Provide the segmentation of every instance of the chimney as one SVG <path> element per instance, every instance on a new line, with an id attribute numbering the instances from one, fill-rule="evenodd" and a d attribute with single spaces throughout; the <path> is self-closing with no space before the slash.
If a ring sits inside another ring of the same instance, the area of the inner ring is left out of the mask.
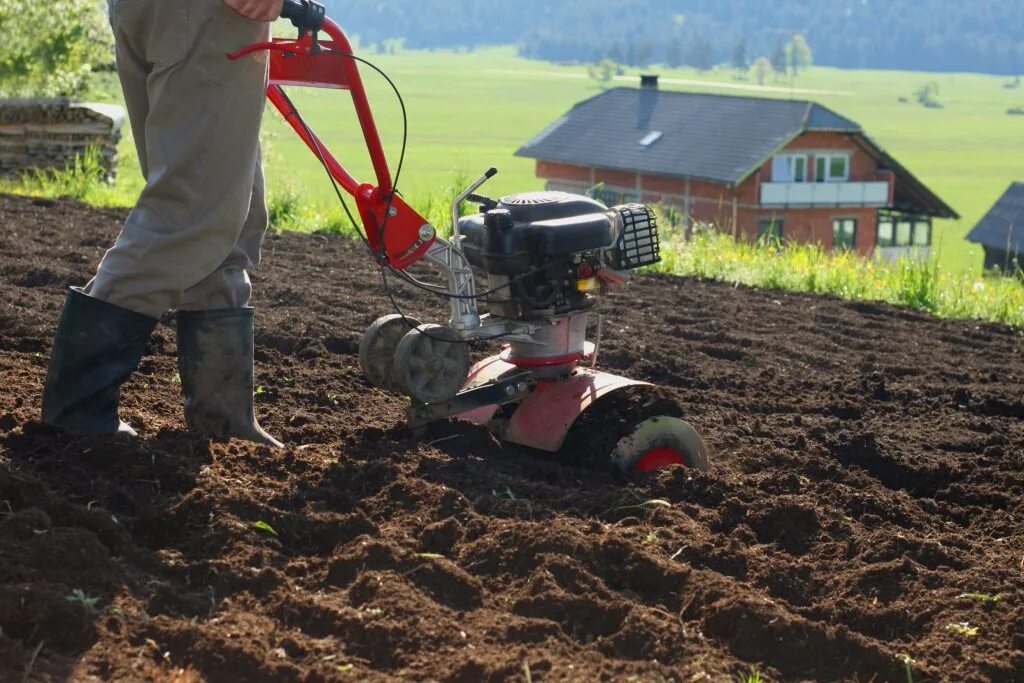
<path id="1" fill-rule="evenodd" d="M 640 85 L 641 89 L 657 90 L 659 87 L 659 75 L 655 74 L 644 74 L 640 76 Z"/>

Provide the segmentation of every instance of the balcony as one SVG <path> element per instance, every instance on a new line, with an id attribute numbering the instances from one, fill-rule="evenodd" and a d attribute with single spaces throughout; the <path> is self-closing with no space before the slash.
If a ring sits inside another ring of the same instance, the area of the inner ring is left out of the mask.
<path id="1" fill-rule="evenodd" d="M 889 204 L 889 184 L 885 182 L 850 182 L 820 183 L 798 182 L 786 183 L 761 183 L 761 206 L 771 207 L 800 206 L 814 206 L 837 207 L 845 206 L 868 207 L 883 207 Z"/>

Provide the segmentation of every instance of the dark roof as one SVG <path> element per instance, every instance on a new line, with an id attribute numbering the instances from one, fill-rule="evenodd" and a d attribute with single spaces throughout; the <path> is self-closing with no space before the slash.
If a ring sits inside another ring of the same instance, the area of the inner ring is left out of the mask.
<path id="1" fill-rule="evenodd" d="M 868 136 L 863 134 L 853 137 L 854 142 L 875 159 L 880 168 L 895 172 L 896 180 L 891 208 L 910 213 L 917 213 L 940 218 L 959 219 L 960 215 L 925 185 L 891 155 L 883 149 Z"/>
<path id="2" fill-rule="evenodd" d="M 861 126 L 813 102 L 642 89 L 616 88 L 580 103 L 516 152 L 518 156 L 634 172 L 639 171 L 671 176 L 698 178 L 733 184 L 740 182 L 779 147 L 805 130 L 860 132 Z M 647 148 L 639 142 L 652 132 L 662 132 L 661 137 Z"/>
<path id="3" fill-rule="evenodd" d="M 1024 252 L 1024 182 L 1014 182 L 972 230 L 967 234 L 967 240 L 990 247 L 1011 252 Z"/>
<path id="4" fill-rule="evenodd" d="M 884 167 L 893 171 L 897 178 L 893 208 L 945 218 L 958 218 L 957 213 L 865 134 L 860 125 L 819 104 L 809 101 L 658 90 L 654 88 L 616 88 L 581 102 L 518 150 L 517 156 L 602 168 L 714 181 L 737 186 L 773 154 L 797 136 L 807 131 L 827 131 L 847 134 Z M 657 139 L 647 146 L 640 143 L 650 136 Z"/>

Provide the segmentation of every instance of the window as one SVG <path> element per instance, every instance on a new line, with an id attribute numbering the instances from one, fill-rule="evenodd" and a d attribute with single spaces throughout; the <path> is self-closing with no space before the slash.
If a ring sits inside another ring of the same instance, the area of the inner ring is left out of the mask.
<path id="1" fill-rule="evenodd" d="M 932 224 L 930 218 L 894 214 L 884 214 L 879 216 L 877 240 L 877 246 L 881 248 L 896 247 L 900 248 L 915 247 L 930 247 L 932 240 Z"/>
<path id="2" fill-rule="evenodd" d="M 913 229 L 913 223 L 908 220 L 899 220 L 896 225 L 896 239 L 895 246 L 904 247 L 910 245 Z"/>
<path id="3" fill-rule="evenodd" d="M 884 217 L 879 219 L 878 229 L 877 246 L 883 248 L 895 246 L 894 224 L 892 218 Z"/>
<path id="4" fill-rule="evenodd" d="M 854 249 L 856 242 L 856 235 L 857 221 L 854 219 L 833 219 L 833 250 L 845 250 Z"/>
<path id="5" fill-rule="evenodd" d="M 919 247 L 931 246 L 931 226 L 930 221 L 917 221 L 914 226 L 913 245 Z"/>
<path id="6" fill-rule="evenodd" d="M 783 235 L 784 222 L 782 217 L 768 217 L 760 218 L 758 222 L 757 235 L 758 240 L 781 242 Z"/>
<path id="7" fill-rule="evenodd" d="M 821 154 L 815 156 L 816 167 L 815 168 L 815 182 L 846 182 L 849 178 L 849 157 L 845 154 Z"/>
<path id="8" fill-rule="evenodd" d="M 772 162 L 772 182 L 807 182 L 807 155 L 788 154 L 775 156 Z"/>

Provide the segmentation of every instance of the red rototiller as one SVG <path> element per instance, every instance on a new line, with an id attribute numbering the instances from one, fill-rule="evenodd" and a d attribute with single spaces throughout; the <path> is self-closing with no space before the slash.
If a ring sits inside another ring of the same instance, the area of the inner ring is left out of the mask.
<path id="1" fill-rule="evenodd" d="M 234 59 L 263 49 L 270 52 L 269 99 L 326 168 L 335 187 L 354 197 L 367 244 L 385 273 L 449 299 L 452 313 L 447 325 L 426 324 L 397 312 L 374 321 L 362 337 L 358 360 L 371 385 L 410 397 L 409 424 L 415 428 L 452 416 L 486 426 L 505 441 L 550 452 L 560 451 L 578 420 L 591 430 L 618 429 L 608 447 L 612 462 L 624 471 L 646 471 L 678 463 L 706 470 L 707 452 L 697 432 L 677 415 L 649 414 L 664 402 L 644 400 L 644 392 L 656 393 L 651 385 L 595 370 L 600 334 L 599 320 L 596 345 L 586 340 L 589 317 L 604 291 L 626 281 L 629 271 L 660 261 L 656 215 L 646 206 L 631 204 L 609 208 L 592 198 L 559 192 L 529 192 L 495 200 L 475 193 L 497 171 L 492 168 L 455 198 L 451 208 L 452 235 L 447 240 L 397 194 L 358 68 L 360 62 L 343 31 L 311 0 L 285 0 L 283 15 L 299 29 L 299 38 L 252 45 L 230 56 Z M 376 183 L 361 183 L 351 176 L 304 121 L 283 90 L 285 85 L 349 90 L 376 175 Z M 578 418 L 628 389 L 632 406 L 626 420 L 621 413 L 587 421 Z M 425 258 L 448 276 L 446 286 L 415 281 L 405 270 Z M 494 340 L 507 343 L 501 353 L 472 365 L 469 343 Z M 479 204 L 481 212 L 461 217 L 459 208 L 465 200 Z M 477 279 L 486 282 L 486 291 L 478 291 Z"/>

